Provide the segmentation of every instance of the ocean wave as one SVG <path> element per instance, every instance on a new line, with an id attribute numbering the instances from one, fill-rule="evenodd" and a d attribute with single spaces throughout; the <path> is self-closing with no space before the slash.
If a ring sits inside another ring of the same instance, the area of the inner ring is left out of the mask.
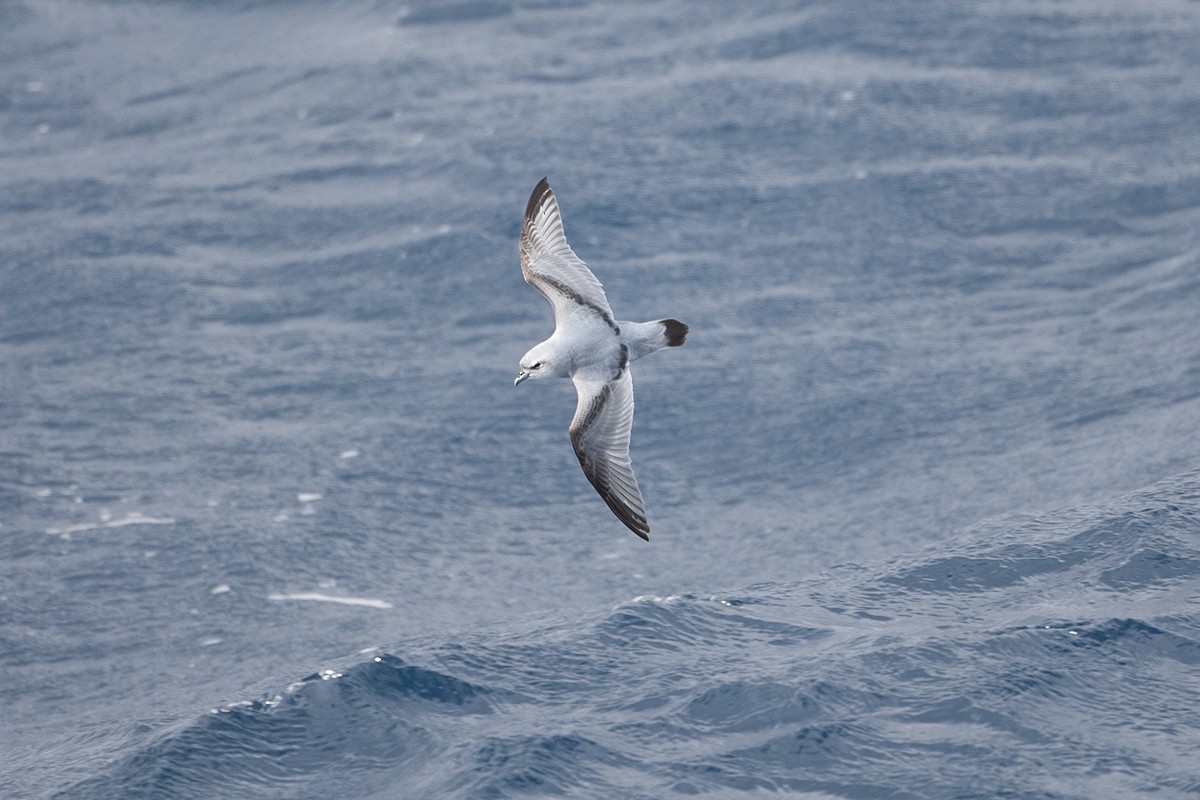
<path id="1" fill-rule="evenodd" d="M 558 619 L 518 633 L 476 635 L 406 647 L 311 675 L 278 695 L 209 713 L 64 793 L 61 797 L 515 797 L 539 794 L 578 797 L 725 796 L 752 791 L 849 797 L 1028 797 L 1116 797 L 1151 791 L 1169 794 L 1200 787 L 1194 755 L 1200 742 L 1189 702 L 1200 687 L 1200 615 L 1193 606 L 1200 583 L 1200 474 L 1190 473 L 1107 505 L 992 522 L 903 563 L 845 568 L 799 584 L 763 584 L 726 597 L 701 594 L 637 598 L 585 619 Z"/>

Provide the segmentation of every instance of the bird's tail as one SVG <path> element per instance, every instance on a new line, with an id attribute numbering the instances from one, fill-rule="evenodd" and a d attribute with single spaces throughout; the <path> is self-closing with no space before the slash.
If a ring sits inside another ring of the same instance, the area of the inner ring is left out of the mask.
<path id="1" fill-rule="evenodd" d="M 664 327 L 662 334 L 666 341 L 666 346 L 671 347 L 682 346 L 685 342 L 689 329 L 687 325 L 673 318 L 669 318 L 656 321 Z"/>
<path id="2" fill-rule="evenodd" d="M 689 330 L 687 325 L 673 318 L 649 322 L 637 323 L 623 321 L 619 323 L 622 338 L 628 347 L 630 359 L 636 359 L 667 347 L 676 347 L 684 344 Z"/>

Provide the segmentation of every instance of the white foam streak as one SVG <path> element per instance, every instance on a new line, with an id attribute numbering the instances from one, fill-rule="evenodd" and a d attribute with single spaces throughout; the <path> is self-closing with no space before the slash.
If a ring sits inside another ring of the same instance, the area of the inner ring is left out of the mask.
<path id="1" fill-rule="evenodd" d="M 346 605 L 366 607 L 380 609 L 389 609 L 393 607 L 390 603 L 382 600 L 371 598 L 343 597 L 329 595 L 317 592 L 296 592 L 294 593 L 273 593 L 268 595 L 268 599 L 274 601 L 284 601 L 295 600 L 328 602 Z"/>
<path id="2" fill-rule="evenodd" d="M 102 521 L 95 523 L 86 523 L 54 528 L 47 528 L 45 532 L 52 535 L 68 535 L 74 533 L 101 529 L 116 528 L 134 525 L 168 525 L 176 523 L 174 518 L 158 518 L 146 516 L 134 511 L 122 519 L 108 519 L 102 517 Z"/>

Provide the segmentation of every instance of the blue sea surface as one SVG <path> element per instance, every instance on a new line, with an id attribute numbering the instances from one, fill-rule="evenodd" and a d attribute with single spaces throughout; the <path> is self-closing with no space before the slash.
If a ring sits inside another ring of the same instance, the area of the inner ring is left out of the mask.
<path id="1" fill-rule="evenodd" d="M 1195 797 L 1200 789 L 1200 2 L 1053 2 L 659 2 L 507 0 L 166 1 L 0 0 L 0 731 L 0 798 L 1064 798 Z M 687 345 L 637 361 L 633 459 L 649 510 L 649 544 L 627 531 L 584 479 L 566 435 L 576 398 L 569 381 L 512 384 L 519 357 L 553 330 L 549 306 L 520 278 L 516 236 L 527 197 L 544 174 L 556 189 L 572 246 L 597 274 L 619 319 L 678 318 L 692 326 Z"/>

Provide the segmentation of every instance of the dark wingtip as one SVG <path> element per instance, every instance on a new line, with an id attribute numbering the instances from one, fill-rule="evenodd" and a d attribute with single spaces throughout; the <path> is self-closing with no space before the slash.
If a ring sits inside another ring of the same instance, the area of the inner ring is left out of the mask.
<path id="1" fill-rule="evenodd" d="M 631 514 L 628 510 L 620 507 L 616 504 L 610 502 L 608 497 L 604 497 L 611 509 L 621 522 L 625 524 L 632 532 L 645 541 L 649 542 L 649 525 L 645 518 Z"/>
<path id="2" fill-rule="evenodd" d="M 673 318 L 659 320 L 664 326 L 664 335 L 667 341 L 667 346 L 672 347 L 680 346 L 684 344 L 690 328 L 685 324 Z"/>
<path id="3" fill-rule="evenodd" d="M 616 497 L 607 491 L 601 491 L 600 495 L 617 518 L 634 533 L 645 541 L 649 541 L 649 526 L 645 517 L 634 513 L 618 501 Z"/>
<path id="4" fill-rule="evenodd" d="M 552 195 L 553 193 L 547 177 L 543 177 L 536 186 L 530 196 L 525 212 L 525 216 L 527 219 L 535 215 L 537 211 L 543 204 L 546 195 Z"/>

